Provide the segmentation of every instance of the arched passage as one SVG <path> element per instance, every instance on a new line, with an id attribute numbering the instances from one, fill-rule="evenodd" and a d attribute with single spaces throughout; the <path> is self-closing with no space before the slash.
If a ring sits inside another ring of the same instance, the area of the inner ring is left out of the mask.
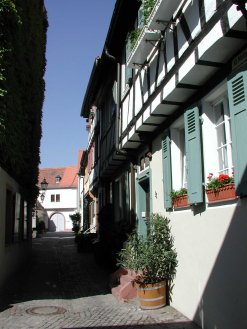
<path id="1" fill-rule="evenodd" d="M 64 214 L 59 213 L 55 213 L 51 216 L 49 226 L 49 230 L 54 232 L 63 231 L 65 230 L 65 219 L 63 215 Z"/>

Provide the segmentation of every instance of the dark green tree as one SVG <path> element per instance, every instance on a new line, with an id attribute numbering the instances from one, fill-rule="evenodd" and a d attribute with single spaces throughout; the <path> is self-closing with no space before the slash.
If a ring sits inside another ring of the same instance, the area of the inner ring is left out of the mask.
<path id="1" fill-rule="evenodd" d="M 40 147 L 41 131 L 42 109 L 44 98 L 45 85 L 43 77 L 44 77 L 46 62 L 45 58 L 46 44 L 46 34 L 48 25 L 46 12 L 43 0 L 0 0 L 0 165 L 23 186 L 23 193 L 26 200 L 33 204 L 36 198 L 38 191 L 36 186 L 38 179 L 38 168 L 40 161 Z"/>

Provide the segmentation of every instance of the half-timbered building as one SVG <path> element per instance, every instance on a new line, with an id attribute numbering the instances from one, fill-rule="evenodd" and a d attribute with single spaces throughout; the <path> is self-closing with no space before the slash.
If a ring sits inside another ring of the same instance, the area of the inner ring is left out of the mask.
<path id="1" fill-rule="evenodd" d="M 100 224 L 108 222 L 107 229 L 112 231 L 110 250 L 115 252 L 119 246 L 115 240 L 120 241 L 133 223 L 137 222 L 139 234 L 145 235 L 151 214 L 158 212 L 170 217 L 178 258 L 178 267 L 172 295 L 172 305 L 204 328 L 244 328 L 247 324 L 244 307 L 247 296 L 245 286 L 247 271 L 245 252 L 247 245 L 245 237 L 246 227 L 247 197 L 247 153 L 245 145 L 247 130 L 247 59 L 246 7 L 241 2 L 226 0 L 166 0 L 148 1 L 120 0 L 116 3 L 102 55 L 97 59 L 92 72 L 81 113 L 84 117 L 88 117 L 92 106 L 96 107 L 99 114 L 99 147 L 96 160 L 99 213 L 107 207 L 107 216 L 100 217 Z M 222 198 L 217 191 L 212 199 L 207 192 L 210 181 L 218 176 L 228 178 L 232 183 L 226 187 L 235 191 Z M 185 193 L 187 200 L 184 205 L 177 205 L 173 198 Z"/>

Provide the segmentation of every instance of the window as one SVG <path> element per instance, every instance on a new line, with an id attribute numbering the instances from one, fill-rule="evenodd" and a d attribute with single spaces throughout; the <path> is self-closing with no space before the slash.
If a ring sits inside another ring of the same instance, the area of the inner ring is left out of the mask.
<path id="1" fill-rule="evenodd" d="M 150 161 L 150 157 L 152 156 L 148 153 L 146 154 L 140 158 L 140 163 L 139 172 L 140 172 L 147 169 L 148 167 L 149 169 Z"/>
<path id="2" fill-rule="evenodd" d="M 164 204 L 166 208 L 171 208 L 172 205 L 170 193 L 174 190 L 178 190 L 186 186 L 188 195 L 188 200 L 190 204 L 195 204 L 203 202 L 202 162 L 201 145 L 201 134 L 199 112 L 199 107 L 191 107 L 186 110 L 183 117 L 176 121 L 170 131 L 166 131 L 162 141 L 163 171 Z"/>
<path id="3" fill-rule="evenodd" d="M 114 210 L 115 220 L 118 221 L 123 220 L 127 221 L 129 217 L 129 177 L 128 172 L 127 172 L 123 174 L 116 180 L 115 181 L 113 187 L 113 198 Z"/>
<path id="4" fill-rule="evenodd" d="M 101 137 L 103 138 L 105 134 L 108 134 L 109 132 L 109 128 L 111 127 L 112 121 L 113 116 L 116 110 L 116 103 L 114 102 L 112 89 L 110 88 L 108 93 L 107 93 L 103 103 L 102 104 L 102 110 L 100 116 L 101 120 L 100 121 Z"/>
<path id="5" fill-rule="evenodd" d="M 51 197 L 51 202 L 60 202 L 60 194 L 52 194 Z"/>
<path id="6" fill-rule="evenodd" d="M 231 174 L 233 169 L 232 156 L 232 143 L 231 139 L 230 120 L 227 101 L 225 98 L 214 105 L 214 110 L 215 124 L 217 143 L 218 165 L 218 173 L 222 173 Z"/>
<path id="7" fill-rule="evenodd" d="M 19 240 L 20 229 L 21 217 L 21 195 L 18 193 L 16 193 L 15 196 L 15 214 L 14 231 L 14 240 L 17 241 Z"/>
<path id="8" fill-rule="evenodd" d="M 143 171 L 145 168 L 145 160 L 143 156 L 140 161 L 140 171 Z"/>
<path id="9" fill-rule="evenodd" d="M 91 202 L 89 206 L 90 217 L 89 215 L 90 226 L 91 225 L 95 224 L 94 223 L 95 213 L 95 208 L 96 204 L 94 200 L 92 201 Z"/>
<path id="10" fill-rule="evenodd" d="M 58 183 L 61 181 L 61 176 L 57 175 L 55 178 L 55 182 Z"/>
<path id="11" fill-rule="evenodd" d="M 180 144 L 180 157 L 181 175 L 181 186 L 183 187 L 187 187 L 186 167 L 186 161 L 185 144 L 185 129 L 183 128 L 179 130 Z"/>
<path id="12" fill-rule="evenodd" d="M 172 179 L 173 183 L 172 186 L 173 190 L 179 190 L 182 188 L 187 187 L 186 167 L 186 163 L 185 140 L 185 133 L 183 117 L 181 116 L 173 126 L 170 130 L 171 142 L 171 148 L 172 170 Z"/>
<path id="13" fill-rule="evenodd" d="M 27 239 L 28 237 L 28 206 L 27 201 L 24 201 L 24 216 L 23 231 L 23 239 Z"/>
<path id="14" fill-rule="evenodd" d="M 14 193 L 10 190 L 6 190 L 6 195 L 5 220 L 5 244 L 8 245 L 14 242 L 14 225 L 15 205 L 15 198 Z"/>

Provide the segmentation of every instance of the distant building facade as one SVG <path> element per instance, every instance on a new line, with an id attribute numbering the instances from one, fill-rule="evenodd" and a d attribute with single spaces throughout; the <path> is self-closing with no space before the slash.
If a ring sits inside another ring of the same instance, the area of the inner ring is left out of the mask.
<path id="1" fill-rule="evenodd" d="M 86 128 L 88 133 L 88 142 L 87 149 L 82 155 L 80 163 L 80 176 L 83 177 L 83 192 L 81 195 L 81 204 L 83 209 L 82 214 L 83 219 L 82 224 L 83 230 L 90 230 L 91 233 L 95 233 L 98 225 L 98 182 L 99 176 L 98 172 L 99 166 L 98 167 L 99 149 L 99 113 L 97 112 L 95 106 L 91 108 L 89 119 L 88 117 Z"/>
<path id="2" fill-rule="evenodd" d="M 48 184 L 47 190 L 45 192 L 45 196 L 43 202 L 39 195 L 38 201 L 44 209 L 46 215 L 44 215 L 38 220 L 43 220 L 45 223 L 46 229 L 50 231 L 70 231 L 72 228 L 72 222 L 69 215 L 74 213 L 78 211 L 78 166 L 67 166 L 69 167 L 51 168 L 46 168 L 40 169 L 39 174 L 39 186 L 41 182 L 45 178 Z"/>

